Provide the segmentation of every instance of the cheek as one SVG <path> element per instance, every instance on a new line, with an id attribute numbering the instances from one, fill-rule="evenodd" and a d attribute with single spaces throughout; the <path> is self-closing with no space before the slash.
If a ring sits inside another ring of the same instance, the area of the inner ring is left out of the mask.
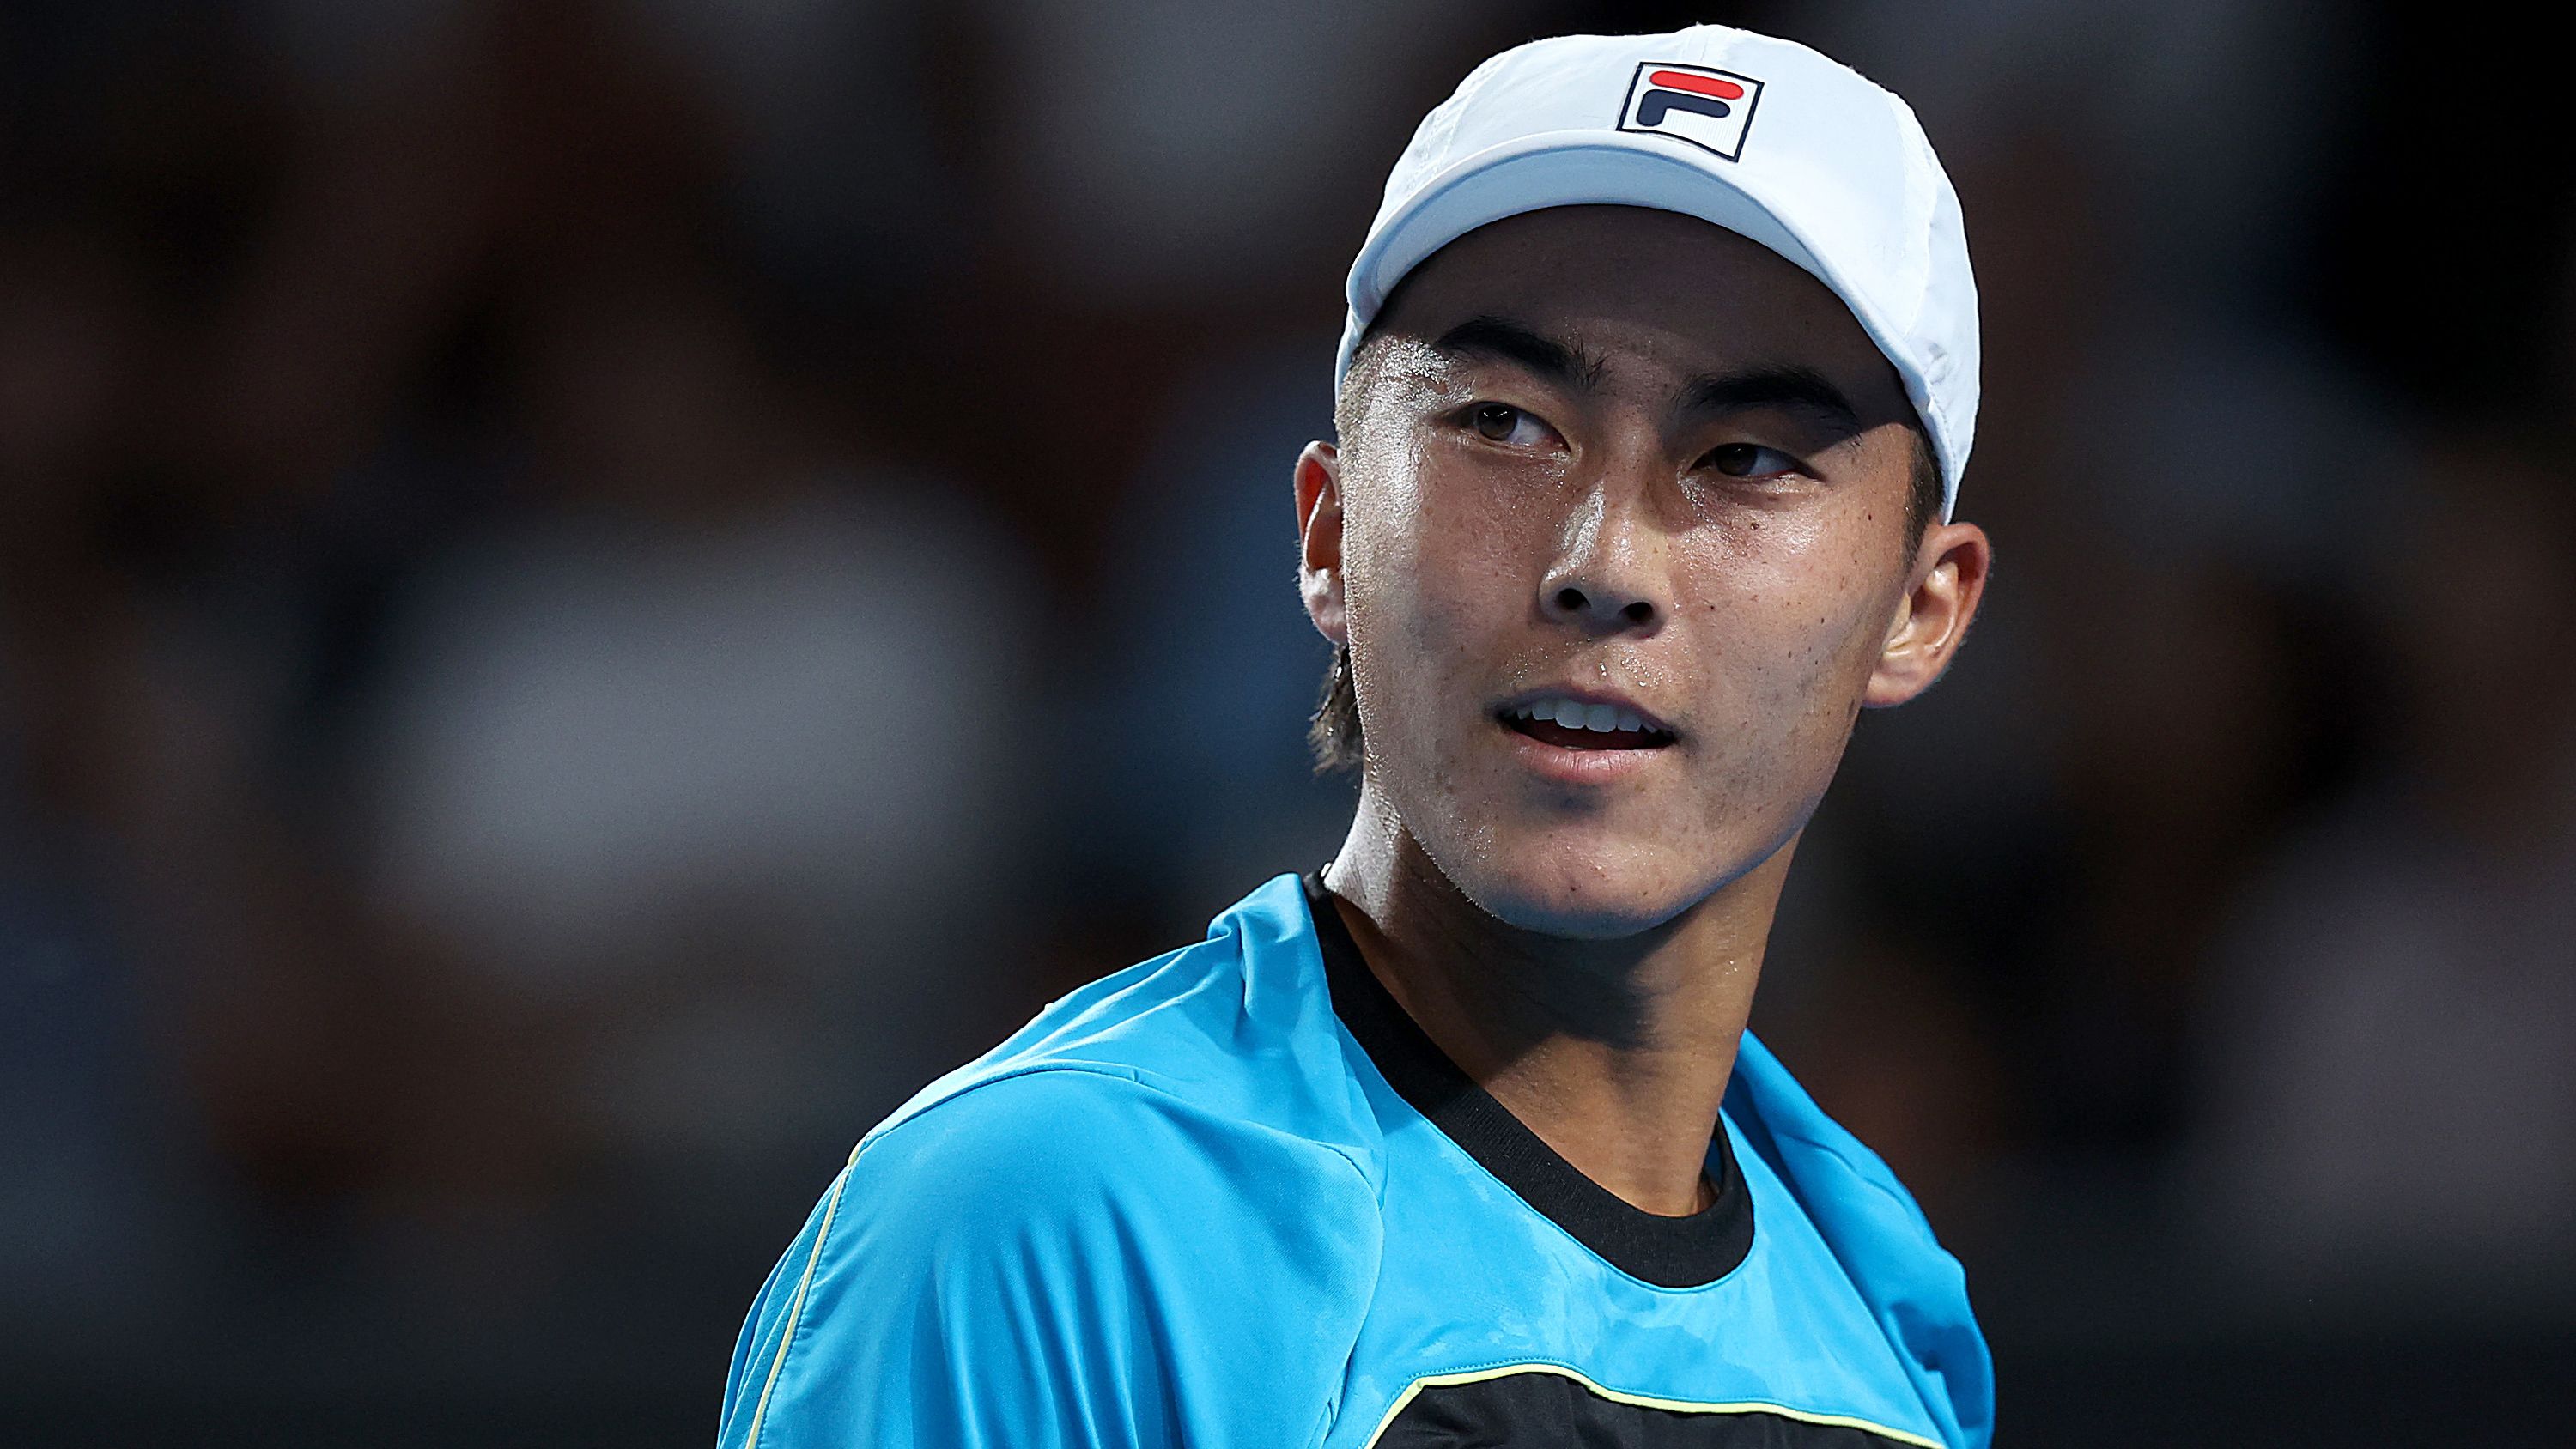
<path id="1" fill-rule="evenodd" d="M 1742 519 L 1695 533 L 1676 606 L 1680 629 L 1692 642 L 1691 654 L 1709 663 L 1703 679 L 1723 696 L 1711 702 L 1726 722 L 1759 735 L 1831 730 L 1836 751 L 1876 663 L 1896 585 L 1884 560 L 1856 547 L 1827 521 L 1775 517 Z"/>
<path id="2" fill-rule="evenodd" d="M 1526 631 L 1531 559 L 1530 529 L 1545 530 L 1545 519 L 1529 499 L 1516 506 L 1506 492 L 1468 470 L 1442 466 L 1416 452 L 1354 493 L 1347 506 L 1344 538 L 1345 588 L 1355 654 L 1374 657 L 1386 682 L 1428 682 L 1471 661 L 1492 662 L 1492 638 Z"/>

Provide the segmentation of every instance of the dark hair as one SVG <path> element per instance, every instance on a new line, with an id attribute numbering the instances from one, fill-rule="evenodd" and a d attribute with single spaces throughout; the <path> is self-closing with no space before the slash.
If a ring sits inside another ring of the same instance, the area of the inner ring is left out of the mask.
<path id="1" fill-rule="evenodd" d="M 1335 645 L 1307 736 L 1320 775 L 1356 770 L 1364 758 L 1364 743 L 1348 644 Z M 1932 519 L 1939 513 L 1944 494 L 1944 477 L 1926 435 L 1914 428 L 1907 525 L 1908 550 L 1919 544 Z"/>

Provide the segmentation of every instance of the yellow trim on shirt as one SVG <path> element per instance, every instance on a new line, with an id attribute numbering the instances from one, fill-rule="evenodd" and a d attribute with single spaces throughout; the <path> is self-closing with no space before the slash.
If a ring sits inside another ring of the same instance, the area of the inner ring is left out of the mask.
<path id="1" fill-rule="evenodd" d="M 844 1169 L 834 1184 L 813 1248 L 802 1271 L 778 1346 L 772 1357 L 744 1442 L 746 1449 L 757 1449 L 767 1407 L 799 1323 L 811 1283 L 837 1214 L 837 1208 L 857 1156 L 855 1147 Z"/>

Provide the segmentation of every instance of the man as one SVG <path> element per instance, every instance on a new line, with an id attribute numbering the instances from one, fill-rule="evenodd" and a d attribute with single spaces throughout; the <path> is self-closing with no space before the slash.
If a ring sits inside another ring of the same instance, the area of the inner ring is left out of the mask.
<path id="1" fill-rule="evenodd" d="M 1908 110 L 1864 79 L 1801 47 L 1711 26 L 1666 36 L 1543 40 L 1489 60 L 1415 134 L 1351 275 L 1337 433 L 1296 460 L 1304 602 L 1337 651 L 1317 735 L 1362 775 L 1350 839 L 1318 877 L 1278 877 L 1216 920 L 1208 940 L 1081 988 L 870 1131 L 762 1292 L 736 1353 L 721 1439 L 731 1445 L 1984 1445 L 1991 1420 L 1990 1367 L 1956 1268 L 1884 1165 L 1824 1117 L 1743 1027 L 1785 869 L 1861 709 L 1915 696 L 1947 667 L 1988 573 L 1984 535 L 1946 518 L 1972 435 L 1975 305 L 1954 196 Z"/>

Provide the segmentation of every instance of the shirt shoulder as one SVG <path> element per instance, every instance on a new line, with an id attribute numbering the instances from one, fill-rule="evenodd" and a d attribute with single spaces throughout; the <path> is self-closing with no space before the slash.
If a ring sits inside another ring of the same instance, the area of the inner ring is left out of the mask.
<path id="1" fill-rule="evenodd" d="M 1350 1086 L 1336 1043 L 1307 1018 L 1289 963 L 1272 959 L 1281 941 L 1229 943 L 1223 930 L 1196 946 L 1121 973 L 1063 999 L 996 1051 L 927 1089 L 865 1137 L 770 1280 L 746 1327 L 727 1399 L 723 1444 L 1276 1444 L 1329 1421 L 1377 1273 L 1383 1231 L 1366 1135 L 1338 1099 Z"/>
<path id="2" fill-rule="evenodd" d="M 1206 1237 L 1258 1232 L 1266 1219 L 1320 1211 L 1373 1216 L 1377 1188 L 1342 1147 L 1179 1093 L 1152 1078 L 1111 1067 L 1038 1063 L 990 1076 L 870 1134 L 851 1157 L 847 1183 L 872 1199 L 912 1203 L 943 1219 L 943 1245 L 963 1247 L 1019 1229 L 1058 1229 L 1103 1209 L 1197 1218 Z M 1311 1196 L 1284 1192 L 1290 1179 L 1303 1183 Z"/>
<path id="3" fill-rule="evenodd" d="M 1382 1182 L 1382 1134 L 1353 1061 L 1354 1048 L 1335 1015 L 1314 928 L 1296 876 L 1282 874 L 1212 921 L 1207 938 L 1092 982 L 1051 1004 L 995 1049 L 932 1082 L 871 1132 L 870 1137 L 890 1132 L 948 1100 L 1005 1079 L 1051 1070 L 1075 1070 L 1159 1090 L 1215 1118 L 1304 1139 L 1345 1156 L 1372 1185 Z"/>
<path id="4" fill-rule="evenodd" d="M 721 1442 L 729 1446 L 1000 1444 L 1031 1446 L 1296 1443 L 1329 1421 L 1377 1272 L 1380 1235 L 1374 1192 L 1343 1155 L 1298 1137 L 1216 1114 L 1125 1075 L 1048 1065 L 982 1081 L 867 1139 L 818 1207 L 747 1326 Z"/>

